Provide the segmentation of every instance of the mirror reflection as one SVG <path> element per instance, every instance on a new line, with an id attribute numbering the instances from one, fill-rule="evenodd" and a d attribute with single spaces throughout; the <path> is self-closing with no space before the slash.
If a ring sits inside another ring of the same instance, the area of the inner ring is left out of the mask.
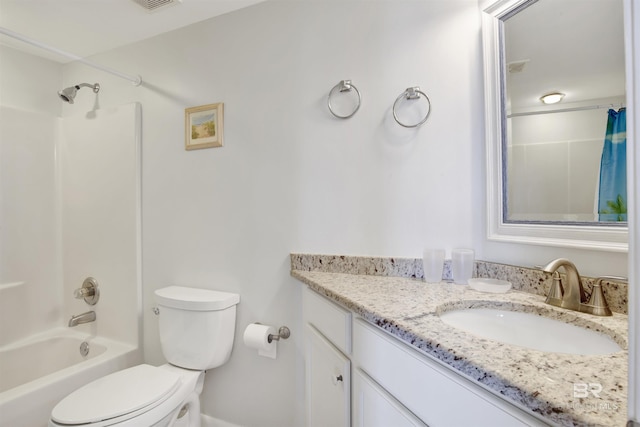
<path id="1" fill-rule="evenodd" d="M 540 0 L 532 2 L 503 21 L 503 65 L 506 126 L 503 144 L 504 222 L 520 222 L 589 223 L 607 225 L 626 225 L 626 132 L 624 40 L 622 0 Z"/>

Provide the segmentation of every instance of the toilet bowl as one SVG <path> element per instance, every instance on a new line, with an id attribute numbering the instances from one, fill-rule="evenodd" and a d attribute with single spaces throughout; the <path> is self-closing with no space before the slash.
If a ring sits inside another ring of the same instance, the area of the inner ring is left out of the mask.
<path id="1" fill-rule="evenodd" d="M 119 371 L 98 379 L 72 392 L 54 407 L 49 422 L 49 427 L 75 426 L 94 427 L 116 426 L 121 427 L 164 426 L 183 427 L 200 427 L 200 409 L 199 396 L 202 390 L 206 370 L 222 365 L 229 359 L 235 330 L 235 307 L 239 302 L 239 295 L 230 293 L 184 287 L 170 286 L 156 291 L 157 309 L 162 350 L 169 363 L 158 367 L 144 364 Z"/>

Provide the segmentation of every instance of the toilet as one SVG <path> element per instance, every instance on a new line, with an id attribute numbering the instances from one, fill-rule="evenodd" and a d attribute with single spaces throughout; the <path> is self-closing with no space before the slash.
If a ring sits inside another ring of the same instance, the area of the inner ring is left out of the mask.
<path id="1" fill-rule="evenodd" d="M 57 404 L 52 411 L 48 427 L 69 426 L 100 427 L 108 426 L 129 427 L 153 426 L 200 427 L 200 408 L 199 397 L 203 386 L 205 370 L 220 366 L 228 361 L 232 348 L 235 329 L 236 307 L 240 299 L 239 294 L 175 286 L 171 286 L 155 291 L 161 346 L 168 363 L 159 367 L 143 364 L 119 371 L 98 379 L 74 391 Z"/>

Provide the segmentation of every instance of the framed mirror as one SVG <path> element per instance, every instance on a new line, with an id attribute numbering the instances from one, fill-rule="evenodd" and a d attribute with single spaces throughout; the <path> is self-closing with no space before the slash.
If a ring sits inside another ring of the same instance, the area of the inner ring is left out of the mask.
<path id="1" fill-rule="evenodd" d="M 488 238 L 492 240 L 623 252 L 627 251 L 628 230 L 626 220 L 626 137 L 624 120 L 626 112 L 623 13 L 622 0 L 499 0 L 482 3 L 486 117 Z M 556 95 L 556 103 L 549 103 L 544 95 Z"/>

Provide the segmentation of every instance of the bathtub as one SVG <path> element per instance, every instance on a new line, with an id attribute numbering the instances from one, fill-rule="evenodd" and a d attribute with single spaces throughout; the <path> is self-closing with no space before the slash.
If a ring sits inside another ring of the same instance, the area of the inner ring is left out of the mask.
<path id="1" fill-rule="evenodd" d="M 46 427 L 52 408 L 65 396 L 79 387 L 97 378 L 118 370 L 141 363 L 141 353 L 138 347 L 100 337 L 94 337 L 66 328 L 58 328 L 0 348 L 0 427 Z M 84 341 L 89 344 L 88 354 L 82 355 L 79 349 Z"/>

